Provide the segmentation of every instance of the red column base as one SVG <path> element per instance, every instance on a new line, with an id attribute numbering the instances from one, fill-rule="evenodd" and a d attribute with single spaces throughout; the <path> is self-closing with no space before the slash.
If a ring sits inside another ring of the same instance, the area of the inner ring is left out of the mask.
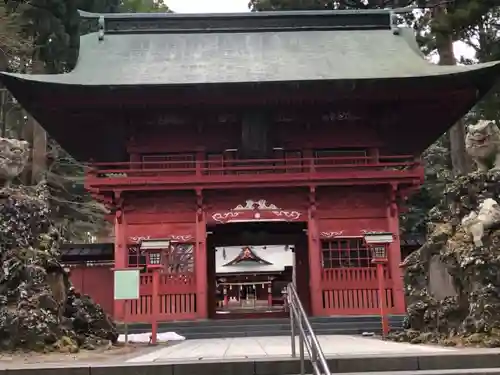
<path id="1" fill-rule="evenodd" d="M 156 345 L 157 343 L 158 320 L 159 308 L 159 280 L 160 276 L 159 274 L 159 270 L 153 270 L 152 291 L 152 307 L 153 311 L 152 312 L 152 331 L 150 343 L 152 345 Z"/>

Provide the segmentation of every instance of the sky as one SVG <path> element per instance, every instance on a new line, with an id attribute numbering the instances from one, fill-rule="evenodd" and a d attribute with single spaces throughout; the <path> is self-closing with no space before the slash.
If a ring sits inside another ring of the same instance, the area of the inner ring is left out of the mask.
<path id="1" fill-rule="evenodd" d="M 243 12 L 249 12 L 248 6 L 249 0 L 211 0 L 213 1 L 205 0 L 166 0 L 165 2 L 173 12 L 178 13 L 220 13 Z M 461 55 L 467 58 L 474 58 L 474 50 L 461 42 L 457 42 L 454 44 L 455 54 L 458 59 Z M 431 56 L 430 59 L 432 62 L 437 63 L 437 56 Z"/>

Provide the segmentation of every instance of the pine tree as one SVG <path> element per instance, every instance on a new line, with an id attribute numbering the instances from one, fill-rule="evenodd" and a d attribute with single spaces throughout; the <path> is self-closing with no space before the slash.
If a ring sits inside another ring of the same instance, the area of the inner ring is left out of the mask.
<path id="1" fill-rule="evenodd" d="M 78 10 L 99 13 L 128 12 L 169 12 L 163 1 L 115 0 L 34 0 L 26 1 L 4 0 L 0 5 L 0 70 L 7 70 L 24 73 L 42 73 L 55 74 L 69 71 L 74 68 L 78 57 L 81 25 Z M 0 122 L 3 136 L 27 139 L 33 144 L 32 161 L 18 183 L 32 184 L 43 178 L 47 180 L 51 189 L 51 203 L 55 221 L 61 233 L 66 239 L 76 241 L 87 241 L 92 237 L 92 233 L 99 232 L 106 226 L 105 217 L 107 210 L 86 192 L 83 185 L 84 173 L 84 165 L 77 162 L 54 142 L 32 118 L 28 116 L 9 94 L 0 88 Z"/>

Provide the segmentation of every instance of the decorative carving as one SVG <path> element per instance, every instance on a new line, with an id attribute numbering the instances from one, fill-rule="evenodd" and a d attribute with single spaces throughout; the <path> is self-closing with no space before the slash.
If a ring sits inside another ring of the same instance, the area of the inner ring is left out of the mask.
<path id="1" fill-rule="evenodd" d="M 256 201 L 249 199 L 250 200 L 246 200 L 245 205 L 238 205 L 232 210 L 234 211 L 249 210 L 278 210 L 279 208 L 273 204 L 268 204 L 266 200 L 265 199 L 261 199 L 257 201 Z"/>
<path id="2" fill-rule="evenodd" d="M 339 231 L 334 231 L 324 232 L 320 232 L 320 237 L 325 238 L 334 238 L 340 236 L 342 236 L 344 232 L 343 230 Z"/>
<path id="3" fill-rule="evenodd" d="M 129 242 L 132 243 L 140 243 L 142 241 L 146 240 L 150 240 L 151 238 L 151 236 L 133 236 L 129 237 Z"/>
<path id="4" fill-rule="evenodd" d="M 278 217 L 284 217 L 289 220 L 297 220 L 300 218 L 301 214 L 300 212 L 296 211 L 289 211 L 280 210 L 276 211 L 272 211 L 272 213 Z"/>
<path id="5" fill-rule="evenodd" d="M 479 247 L 483 245 L 482 238 L 484 234 L 484 231 L 490 228 L 500 222 L 500 205 L 493 199 L 489 198 L 484 200 L 484 202 L 480 204 L 478 213 L 473 211 L 468 215 L 462 219 L 462 224 L 464 228 L 473 238 L 474 244 Z"/>
<path id="6" fill-rule="evenodd" d="M 474 125 L 469 125 L 465 141 L 467 153 L 472 157 L 479 171 L 485 172 L 491 169 L 500 169 L 500 130 L 493 121 L 480 120 Z"/>
<path id="7" fill-rule="evenodd" d="M 195 238 L 191 235 L 171 235 L 166 237 L 170 239 L 170 240 L 180 242 L 189 242 L 189 241 L 194 239 Z M 141 241 L 154 239 L 150 236 L 133 236 L 129 237 L 129 242 L 134 243 L 140 243 Z"/>
<path id="8" fill-rule="evenodd" d="M 374 230 L 370 229 L 368 230 L 361 230 L 360 233 L 364 235 L 369 234 L 374 234 L 385 233 L 388 231 L 380 229 Z"/>
<path id="9" fill-rule="evenodd" d="M 171 235 L 170 238 L 173 242 L 174 241 L 186 242 L 193 239 L 193 236 L 191 235 Z"/>
<path id="10" fill-rule="evenodd" d="M 0 137 L 0 178 L 4 180 L 4 187 L 9 187 L 12 180 L 16 177 L 21 174 L 29 160 L 30 152 L 29 142 L 13 139 Z"/>
<path id="11" fill-rule="evenodd" d="M 230 220 L 238 217 L 238 216 L 242 214 L 242 212 L 233 212 L 229 211 L 231 212 L 220 213 L 216 213 L 212 215 L 212 219 L 218 222 L 222 223 L 228 221 L 232 221 Z"/>
<path id="12" fill-rule="evenodd" d="M 283 210 L 277 207 L 276 205 L 269 203 L 264 199 L 257 200 L 257 201 L 249 199 L 243 204 L 238 205 L 233 209 L 226 212 L 217 212 L 212 215 L 213 220 L 220 223 L 224 223 L 234 221 L 270 221 L 274 220 L 293 221 L 299 220 L 303 213 L 296 211 Z M 248 216 L 249 213 L 253 213 L 251 217 Z"/>

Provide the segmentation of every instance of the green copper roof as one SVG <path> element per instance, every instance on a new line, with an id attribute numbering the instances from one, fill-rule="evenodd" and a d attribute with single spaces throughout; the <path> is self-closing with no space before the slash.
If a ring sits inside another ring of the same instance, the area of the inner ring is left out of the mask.
<path id="1" fill-rule="evenodd" d="M 362 111 L 369 111 L 374 123 L 380 124 L 391 151 L 403 154 L 419 153 L 467 112 L 495 84 L 500 72 L 500 64 L 496 62 L 467 66 L 437 66 L 426 61 L 420 53 L 412 30 L 394 28 L 391 11 L 323 12 L 281 12 L 216 15 L 126 14 L 103 15 L 85 14 L 84 18 L 104 27 L 104 37 L 100 40 L 98 32 L 82 36 L 78 64 L 72 72 L 59 75 L 27 75 L 0 73 L 0 79 L 16 98 L 64 148 L 79 160 L 118 161 L 127 160 L 126 142 L 129 130 L 142 123 L 143 114 L 192 108 L 217 106 L 231 112 L 244 105 L 256 108 L 262 105 L 305 102 L 350 108 L 353 101 L 369 99 L 360 105 Z M 429 112 L 430 103 L 440 109 L 440 103 L 453 103 L 453 108 L 439 112 L 439 116 Z M 417 117 L 414 113 L 429 115 Z"/>
<path id="2" fill-rule="evenodd" d="M 26 80 L 48 82 L 67 85 L 103 85 L 107 86 L 134 85 L 184 85 L 208 83 L 271 82 L 330 80 L 404 78 L 444 75 L 476 70 L 496 63 L 467 66 L 439 66 L 429 63 L 421 56 L 416 47 L 412 31 L 403 29 L 397 36 L 389 28 L 376 30 L 255 31 L 247 32 L 144 33 L 106 34 L 101 42 L 95 32 L 81 38 L 80 57 L 76 68 L 70 73 L 59 75 L 12 75 Z"/>

